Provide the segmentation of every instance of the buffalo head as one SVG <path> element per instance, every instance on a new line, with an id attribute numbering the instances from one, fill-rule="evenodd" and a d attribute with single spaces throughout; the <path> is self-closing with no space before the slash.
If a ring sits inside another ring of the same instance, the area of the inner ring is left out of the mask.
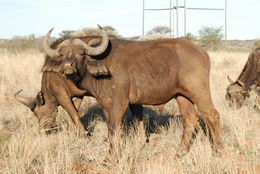
<path id="1" fill-rule="evenodd" d="M 243 102 L 247 96 L 248 98 L 249 96 L 249 95 L 248 91 L 246 91 L 244 83 L 238 80 L 234 82 L 229 76 L 227 77 L 231 84 L 227 87 L 226 92 L 226 96 L 225 96 L 227 101 L 229 102 L 229 106 L 232 107 L 240 108 L 242 106 Z"/>
<path id="2" fill-rule="evenodd" d="M 102 42 L 97 46 L 92 48 L 91 44 L 86 43 L 79 38 L 68 38 L 64 40 L 55 47 L 57 48 L 51 48 L 48 41 L 50 35 L 53 30 L 53 28 L 47 33 L 43 40 L 43 49 L 47 55 L 47 57 L 44 65 L 42 70 L 45 71 L 51 71 L 60 72 L 67 75 L 74 73 L 81 73 L 81 69 L 83 71 L 85 67 L 84 68 L 85 63 L 84 63 L 86 56 L 94 56 L 102 54 L 106 49 L 108 45 L 108 34 L 99 26 L 102 38 Z M 54 62 L 52 63 L 47 63 L 49 62 Z"/>
<path id="3" fill-rule="evenodd" d="M 57 104 L 54 104 L 50 105 L 45 103 L 45 100 L 42 92 L 39 92 L 35 98 L 25 97 L 20 95 L 20 93 L 23 91 L 21 90 L 14 94 L 15 99 L 29 108 L 34 114 L 37 118 L 41 128 L 47 129 L 47 133 L 49 133 L 56 127 L 55 122 L 57 111 Z"/>

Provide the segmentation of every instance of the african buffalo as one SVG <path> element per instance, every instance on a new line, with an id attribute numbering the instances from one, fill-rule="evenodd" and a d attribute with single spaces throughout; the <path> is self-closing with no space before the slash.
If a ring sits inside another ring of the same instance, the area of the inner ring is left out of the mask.
<path id="1" fill-rule="evenodd" d="M 228 80 L 229 80 L 231 84 L 227 87 L 226 92 L 226 99 L 229 103 L 230 106 L 240 108 L 242 105 L 246 97 L 249 97 L 249 90 L 251 86 L 255 84 L 258 87 L 260 87 L 260 48 L 259 48 L 251 52 L 245 65 L 242 71 L 239 76 L 235 82 L 228 76 Z"/>
<path id="2" fill-rule="evenodd" d="M 79 73 L 84 71 L 84 67 L 79 65 L 84 64 L 80 61 L 85 61 L 85 54 L 92 55 L 96 55 L 100 54 L 107 48 L 108 40 L 106 32 L 102 31 L 102 36 L 104 41 L 100 45 L 96 47 L 90 47 L 102 38 L 98 37 L 90 37 L 86 38 L 87 44 L 78 39 L 68 40 L 63 41 L 59 40 L 53 44 L 58 46 L 59 53 L 52 51 L 47 43 L 49 38 L 45 37 L 43 47 L 46 52 L 52 57 L 46 55 L 46 59 L 42 69 L 43 72 L 41 90 L 35 98 L 30 98 L 18 95 L 21 91 L 16 92 L 15 97 L 18 101 L 27 106 L 33 111 L 39 122 L 41 126 L 45 129 L 49 130 L 53 127 L 55 127 L 55 120 L 58 106 L 60 105 L 69 113 L 72 120 L 75 124 L 79 130 L 80 135 L 84 135 L 85 131 L 84 127 L 79 118 L 78 112 L 83 96 L 89 95 L 86 90 L 79 89 L 76 85 L 79 81 L 79 76 L 84 74 L 78 74 L 78 70 L 80 70 Z M 88 64 L 93 70 L 93 75 L 107 75 L 108 73 L 106 67 L 101 65 L 97 62 L 93 61 Z M 64 49 L 69 45 L 71 49 Z M 60 56 L 58 58 L 54 56 Z M 100 65 L 96 68 L 94 67 Z"/>
<path id="3" fill-rule="evenodd" d="M 79 61 L 88 61 L 88 69 L 94 77 L 106 76 L 109 77 L 110 73 L 106 66 L 94 59 L 82 60 L 86 56 L 85 54 L 95 55 L 96 54 L 100 54 L 107 48 L 108 38 L 113 39 L 115 38 L 107 35 L 107 33 L 102 31 L 102 38 L 97 36 L 84 37 L 84 43 L 74 38 L 70 40 L 64 38 L 60 39 L 53 43 L 53 47 L 59 50 L 59 55 L 51 50 L 47 44 L 48 40 L 48 36 L 44 38 L 43 46 L 45 51 L 48 52 L 42 69 L 43 73 L 41 90 L 36 97 L 31 98 L 22 96 L 20 94 L 22 90 L 15 93 L 15 97 L 18 101 L 31 109 L 42 127 L 47 130 L 47 133 L 51 133 L 52 128 L 56 126 L 55 121 L 57 113 L 57 109 L 60 104 L 68 113 L 78 129 L 80 135 L 84 135 L 85 131 L 84 127 L 80 121 L 78 112 L 83 96 L 90 96 L 92 95 L 85 90 L 81 90 L 76 86 L 79 82 L 80 73 L 83 72 L 84 66 L 79 66 L 83 63 Z M 139 108 L 139 106 L 130 105 L 130 109 L 135 119 L 142 119 L 134 116 L 140 116 L 140 111 L 135 108 Z M 70 49 L 65 49 L 64 45 L 68 46 Z"/>
<path id="4" fill-rule="evenodd" d="M 87 91 L 96 98 L 98 102 L 103 108 L 107 120 L 110 149 L 114 149 L 115 143 L 114 138 L 121 126 L 125 111 L 128 105 L 135 111 L 137 117 L 142 118 L 142 105 L 154 105 L 163 104 L 174 98 L 177 100 L 183 119 L 183 134 L 178 151 L 179 155 L 189 150 L 193 133 L 197 124 L 198 117 L 195 111 L 194 104 L 198 107 L 211 132 L 211 141 L 213 149 L 218 151 L 223 148 L 221 140 L 220 131 L 219 114 L 213 105 L 210 93 L 209 77 L 210 65 L 210 60 L 208 54 L 203 50 L 191 42 L 185 39 L 165 39 L 149 41 L 141 41 L 113 40 L 109 41 L 106 49 L 101 55 L 93 56 L 88 54 L 88 49 L 84 47 L 85 43 L 84 37 L 80 38 L 71 38 L 60 43 L 63 49 L 55 48 L 45 48 L 46 53 L 53 59 L 58 59 L 59 56 L 63 56 L 71 50 L 85 56 L 80 57 L 80 60 L 84 59 L 85 61 L 78 61 L 78 57 L 68 56 L 75 60 L 77 67 L 86 67 L 77 69 L 80 76 L 81 81 L 78 87 Z M 111 76 L 94 77 L 89 70 L 89 60 L 97 59 L 108 67 Z M 46 36 L 47 39 L 51 31 Z M 47 45 L 46 39 L 44 44 Z"/>
<path id="5" fill-rule="evenodd" d="M 15 95 L 15 98 L 21 103 L 29 107 L 34 114 L 36 116 L 41 127 L 47 130 L 46 133 L 51 133 L 52 129 L 56 127 L 56 117 L 59 104 L 70 114 L 72 120 L 79 129 L 79 134 L 84 136 L 85 131 L 84 127 L 80 121 L 78 114 L 78 110 L 80 106 L 83 96 L 87 95 L 87 91 L 79 89 L 75 86 L 75 82 L 61 74 L 56 72 L 47 72 L 47 71 L 43 73 L 42 80 L 42 86 L 40 91 L 35 98 L 30 98 L 19 95 L 22 90 L 18 91 Z"/>

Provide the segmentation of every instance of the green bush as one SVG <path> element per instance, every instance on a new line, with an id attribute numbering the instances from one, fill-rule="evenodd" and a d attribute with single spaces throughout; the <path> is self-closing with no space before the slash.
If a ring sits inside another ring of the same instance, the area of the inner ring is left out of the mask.
<path id="1" fill-rule="evenodd" d="M 205 26 L 197 32 L 199 32 L 199 42 L 200 46 L 204 47 L 208 49 L 216 50 L 217 49 L 219 45 L 221 40 L 223 39 L 222 28 L 223 27 L 205 27 Z"/>
<path id="2" fill-rule="evenodd" d="M 192 41 L 196 41 L 198 39 L 197 36 L 193 35 L 192 33 L 188 32 L 184 38 L 185 38 Z"/>
<path id="3" fill-rule="evenodd" d="M 147 31 L 148 36 L 150 34 L 156 34 L 154 33 L 160 34 L 164 34 L 165 35 L 170 34 L 171 31 L 169 27 L 165 26 L 156 26 L 153 28 L 148 32 Z"/>
<path id="4" fill-rule="evenodd" d="M 0 48 L 4 49 L 8 49 L 10 51 L 21 51 L 31 49 L 40 50 L 41 48 L 41 38 L 38 38 L 33 34 L 26 36 L 15 36 L 11 39 L 9 40 L 5 40 L 0 43 Z"/>
<path id="5" fill-rule="evenodd" d="M 260 48 L 260 40 L 256 40 L 255 43 L 256 48 Z"/>

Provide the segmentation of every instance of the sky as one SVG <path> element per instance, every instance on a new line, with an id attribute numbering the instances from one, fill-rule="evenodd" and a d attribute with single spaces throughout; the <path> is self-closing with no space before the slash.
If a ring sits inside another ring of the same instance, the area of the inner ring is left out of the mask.
<path id="1" fill-rule="evenodd" d="M 0 0 L 0 38 L 8 39 L 18 35 L 23 36 L 34 34 L 37 36 L 42 36 L 46 34 L 50 28 L 54 27 L 55 29 L 52 35 L 57 36 L 62 30 L 76 30 L 88 27 L 96 27 L 97 23 L 102 26 L 111 25 L 124 37 L 138 36 L 142 35 L 142 14 L 143 0 L 54 0 Z M 260 0 L 227 0 L 227 39 L 236 39 L 243 40 L 260 38 Z M 202 26 L 216 27 L 222 27 L 224 33 L 224 11 L 209 11 L 187 10 L 187 32 L 197 35 Z M 146 33 L 155 26 L 169 26 L 169 11 L 145 11 L 145 23 L 144 28 Z M 193 7 L 210 8 L 224 8 L 225 4 L 225 0 L 186 0 L 186 6 L 189 8 Z M 145 0 L 145 8 L 168 8 L 170 4 L 170 0 Z M 179 37 L 184 34 L 183 28 L 184 22 L 183 9 L 179 9 Z M 183 5 L 183 0 L 178 0 L 179 5 Z M 172 3 L 175 4 L 176 0 L 172 0 Z M 174 23 L 176 27 L 176 19 Z"/>

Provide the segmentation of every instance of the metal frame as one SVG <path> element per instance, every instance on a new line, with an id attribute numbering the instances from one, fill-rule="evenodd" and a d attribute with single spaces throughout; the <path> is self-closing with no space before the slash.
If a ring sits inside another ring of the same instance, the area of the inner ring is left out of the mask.
<path id="1" fill-rule="evenodd" d="M 178 9 L 180 8 L 184 9 L 184 35 L 186 35 L 186 28 L 187 24 L 186 20 L 187 16 L 186 14 L 186 10 L 207 10 L 220 11 L 224 11 L 225 15 L 225 24 L 224 22 L 225 28 L 225 40 L 227 40 L 227 0 L 225 0 L 225 8 L 193 8 L 191 7 L 187 8 L 186 5 L 186 0 L 182 0 L 184 1 L 184 5 L 183 6 L 179 6 L 178 4 L 178 0 L 175 0 L 176 2 L 175 6 L 172 6 L 172 0 L 170 0 L 170 7 L 168 8 L 145 9 L 145 0 L 143 0 L 143 8 L 142 25 L 142 37 L 144 40 L 144 25 L 145 15 L 145 11 L 158 11 L 167 10 L 170 12 L 169 15 L 170 20 L 169 24 L 171 32 L 172 30 L 172 22 L 174 25 L 174 10 L 176 10 L 176 37 L 179 37 L 179 24 Z M 173 30 L 173 34 L 172 36 L 170 31 L 170 36 L 171 36 L 175 37 L 175 33 L 174 35 L 175 30 Z"/>

